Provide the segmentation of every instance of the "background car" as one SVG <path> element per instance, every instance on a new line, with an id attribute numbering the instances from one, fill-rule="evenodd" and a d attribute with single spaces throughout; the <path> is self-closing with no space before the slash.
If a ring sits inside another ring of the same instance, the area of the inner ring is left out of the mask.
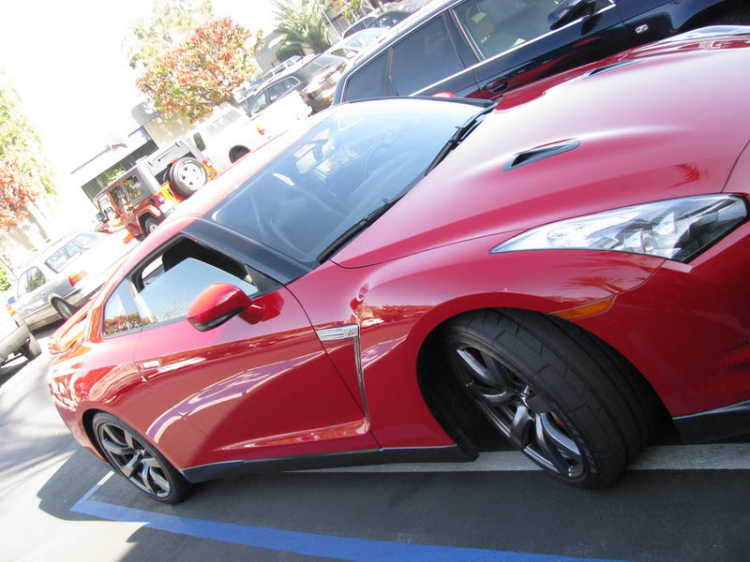
<path id="1" fill-rule="evenodd" d="M 360 31 L 331 46 L 324 54 L 334 55 L 348 59 L 352 59 L 360 53 L 368 46 L 374 43 L 388 33 L 387 29 L 379 28 L 373 28 Z"/>
<path id="2" fill-rule="evenodd" d="M 135 165 L 101 191 L 94 200 L 101 213 L 97 217 L 100 222 L 105 223 L 111 221 L 112 208 L 128 230 L 134 237 L 141 239 L 153 232 L 172 209 L 199 189 L 216 175 L 212 162 L 188 139 L 182 137 L 155 153 L 137 161 Z"/>
<path id="3" fill-rule="evenodd" d="M 0 366 L 15 355 L 23 355 L 29 362 L 41 354 L 41 347 L 20 316 L 15 314 L 15 310 L 9 307 L 9 310 L 0 310 Z M 12 311 L 13 315 L 8 313 Z"/>
<path id="4" fill-rule="evenodd" d="M 36 329 L 59 319 L 69 318 L 77 308 L 87 302 L 113 273 L 115 264 L 131 249 L 123 243 L 123 237 L 114 234 L 110 235 L 93 232 L 76 232 L 63 237 L 35 255 L 28 263 L 19 278 L 14 295 L 7 302 L 31 329 Z"/>
<path id="5" fill-rule="evenodd" d="M 57 409 L 77 440 L 150 497 L 170 504 L 186 497 L 189 483 L 246 472 L 399 460 L 471 460 L 478 456 L 475 440 L 482 427 L 509 441 L 554 478 L 586 489 L 610 486 L 648 443 L 660 419 L 669 418 L 685 441 L 706 441 L 750 432 L 749 328 L 750 324 L 750 112 L 750 75 L 737 70 L 750 67 L 750 28 L 708 28 L 639 48 L 511 92 L 500 101 L 404 98 L 342 104 L 309 119 L 295 132 L 248 156 L 186 204 L 130 255 L 92 304 L 78 339 L 54 362 L 48 381 Z"/>
<path id="6" fill-rule="evenodd" d="M 427 6 L 403 24 L 375 49 L 370 50 L 357 60 L 338 84 L 333 103 L 381 97 L 443 94 L 492 100 L 515 88 L 574 67 L 600 59 L 630 47 L 671 36 L 675 33 L 714 23 L 750 23 L 750 10 L 746 3 L 732 0 L 698 0 L 691 2 L 666 2 L 662 0 L 581 0 L 538 0 L 530 2 L 519 0 L 443 0 Z"/>
<path id="7" fill-rule="evenodd" d="M 336 83 L 341 77 L 347 66 L 347 59 L 342 57 L 328 54 L 323 54 L 316 57 L 297 70 L 287 72 L 238 101 L 252 119 L 259 116 L 270 106 L 283 97 L 298 91 L 303 97 L 305 102 L 316 112 L 326 108 L 331 104 Z"/>

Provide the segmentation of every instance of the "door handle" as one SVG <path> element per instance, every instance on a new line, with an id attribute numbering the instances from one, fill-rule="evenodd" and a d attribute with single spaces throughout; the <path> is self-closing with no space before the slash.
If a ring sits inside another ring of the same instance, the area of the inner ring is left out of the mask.
<path id="1" fill-rule="evenodd" d="M 500 93 L 504 91 L 508 88 L 509 84 L 508 79 L 503 79 L 495 81 L 489 84 L 485 87 L 488 90 L 493 93 Z"/>
<path id="2" fill-rule="evenodd" d="M 150 369 L 157 368 L 161 366 L 160 360 L 150 360 L 148 361 L 144 361 L 139 364 L 140 368 L 145 370 Z"/>

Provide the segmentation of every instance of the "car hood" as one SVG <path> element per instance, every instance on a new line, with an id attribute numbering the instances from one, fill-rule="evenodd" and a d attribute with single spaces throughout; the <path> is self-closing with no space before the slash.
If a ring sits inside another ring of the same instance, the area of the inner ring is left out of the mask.
<path id="1" fill-rule="evenodd" d="M 721 191 L 739 155 L 750 138 L 750 74 L 741 70 L 750 67 L 750 28 L 724 29 L 688 34 L 625 52 L 597 63 L 545 80 L 510 93 L 468 138 L 396 205 L 332 259 L 343 267 L 362 267 L 473 238 L 506 233 L 506 238 L 542 224 L 639 203 Z M 577 148 L 507 170 L 521 152 L 565 142 Z M 492 243 L 498 243 L 503 237 L 494 236 Z"/>

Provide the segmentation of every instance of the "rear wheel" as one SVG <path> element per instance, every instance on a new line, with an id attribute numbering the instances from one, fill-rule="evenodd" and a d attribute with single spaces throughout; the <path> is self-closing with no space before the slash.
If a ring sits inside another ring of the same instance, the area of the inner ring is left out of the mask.
<path id="1" fill-rule="evenodd" d="M 247 148 L 243 147 L 235 147 L 230 151 L 229 158 L 231 163 L 234 163 L 250 152 Z"/>
<path id="2" fill-rule="evenodd" d="M 94 416 L 93 423 L 94 432 L 100 449 L 115 470 L 137 488 L 150 497 L 163 503 L 177 504 L 189 495 L 191 487 L 182 475 L 152 446 L 131 427 L 112 415 L 104 413 L 99 413 Z"/>
<path id="3" fill-rule="evenodd" d="M 188 157 L 180 158 L 170 169 L 169 176 L 171 187 L 182 196 L 188 198 L 207 182 L 207 175 L 204 167 L 201 162 L 194 158 Z"/>
<path id="4" fill-rule="evenodd" d="M 521 311 L 498 311 L 491 310 L 466 314 L 453 321 L 447 328 L 446 340 L 452 372 L 476 407 L 498 432 L 543 469 L 568 483 L 588 488 L 600 488 L 611 484 L 625 470 L 626 464 L 644 448 L 655 427 L 659 409 L 658 399 L 639 373 L 616 352 L 574 325 L 539 314 Z"/>
<path id="5" fill-rule="evenodd" d="M 148 216 L 143 221 L 143 226 L 144 236 L 147 236 L 153 232 L 160 225 L 154 217 Z"/>
<path id="6" fill-rule="evenodd" d="M 66 320 L 74 314 L 77 309 L 65 301 L 61 299 L 55 299 L 51 302 L 53 307 L 62 318 Z"/>
<path id="7" fill-rule="evenodd" d="M 29 340 L 20 350 L 23 356 L 29 361 L 31 361 L 40 355 L 42 351 L 40 345 L 36 339 L 32 334 Z"/>

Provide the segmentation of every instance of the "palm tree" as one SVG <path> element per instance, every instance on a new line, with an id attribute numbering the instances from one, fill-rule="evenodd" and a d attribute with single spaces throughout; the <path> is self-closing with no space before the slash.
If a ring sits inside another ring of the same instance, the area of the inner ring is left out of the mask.
<path id="1" fill-rule="evenodd" d="M 295 45 L 308 47 L 316 53 L 320 53 L 324 51 L 331 45 L 327 35 L 327 23 L 324 14 L 314 1 L 306 0 L 274 0 L 273 4 L 276 10 L 277 30 L 285 34 L 284 47 Z"/>

